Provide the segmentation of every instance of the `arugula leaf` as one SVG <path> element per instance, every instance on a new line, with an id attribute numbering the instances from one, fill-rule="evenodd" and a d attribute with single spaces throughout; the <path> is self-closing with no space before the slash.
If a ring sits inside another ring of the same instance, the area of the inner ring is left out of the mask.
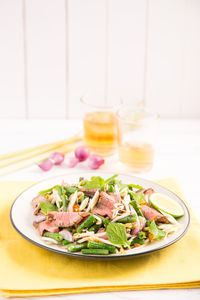
<path id="1" fill-rule="evenodd" d="M 97 176 L 93 176 L 92 178 L 91 176 L 91 180 L 86 180 L 81 186 L 88 189 L 92 189 L 101 188 L 99 189 L 104 190 L 105 186 L 105 184 L 106 184 L 104 179 L 99 176 L 95 177 Z"/>
<path id="2" fill-rule="evenodd" d="M 57 206 L 49 202 L 47 202 L 43 201 L 45 202 L 40 202 L 40 206 L 42 213 L 47 214 L 52 211 L 56 211 L 58 210 Z"/>
<path id="3" fill-rule="evenodd" d="M 131 191 L 129 193 L 131 197 L 131 199 L 135 200 L 137 203 L 139 205 L 143 203 L 145 203 L 145 195 L 143 194 L 135 193 Z"/>
<path id="4" fill-rule="evenodd" d="M 124 246 L 128 246 L 129 245 L 127 239 L 126 230 L 124 226 L 120 224 L 116 223 L 109 223 L 106 228 L 106 232 L 109 240 L 111 243 Z"/>
<path id="5" fill-rule="evenodd" d="M 166 234 L 166 232 L 164 230 L 160 229 L 159 229 L 154 220 L 150 223 L 149 230 L 149 232 L 152 233 L 154 237 L 158 240 L 160 240 L 164 238 Z"/>

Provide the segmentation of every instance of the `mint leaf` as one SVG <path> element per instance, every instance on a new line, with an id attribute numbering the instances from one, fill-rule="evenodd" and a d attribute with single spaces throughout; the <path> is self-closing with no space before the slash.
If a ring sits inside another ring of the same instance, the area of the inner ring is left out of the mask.
<path id="1" fill-rule="evenodd" d="M 125 184 L 121 181 L 123 180 L 116 180 L 116 183 L 119 189 L 120 190 L 121 190 L 126 187 L 127 187 L 131 190 L 134 188 L 139 189 L 143 188 L 139 185 L 131 184 Z"/>
<path id="2" fill-rule="evenodd" d="M 109 223 L 106 228 L 106 231 L 109 241 L 114 244 L 125 246 L 129 245 L 128 244 L 126 232 L 126 230 L 124 226 L 120 224 L 114 223 Z"/>
<path id="3" fill-rule="evenodd" d="M 86 180 L 81 186 L 88 189 L 92 189 L 101 188 L 99 189 L 104 190 L 105 186 L 105 180 L 99 176 L 95 177 L 97 176 L 93 176 L 92 178 L 91 176 L 91 180 Z"/>
<path id="4" fill-rule="evenodd" d="M 135 200 L 137 203 L 139 205 L 145 202 L 145 195 L 144 194 L 136 193 L 135 193 L 131 191 L 129 193 L 131 197 L 131 199 Z"/>
<path id="5" fill-rule="evenodd" d="M 166 234 L 166 232 L 161 229 L 159 229 L 154 220 L 150 223 L 149 230 L 149 232 L 152 233 L 157 240 L 160 240 L 164 238 Z"/>
<path id="6" fill-rule="evenodd" d="M 42 195 L 49 193 L 52 193 L 54 191 L 52 190 L 58 187 L 58 185 L 57 185 L 55 186 L 54 186 L 51 188 L 41 191 L 37 194 Z"/>
<path id="7" fill-rule="evenodd" d="M 52 204 L 49 202 L 40 202 L 40 206 L 42 213 L 47 214 L 52 211 L 57 211 L 58 209 L 56 205 Z"/>

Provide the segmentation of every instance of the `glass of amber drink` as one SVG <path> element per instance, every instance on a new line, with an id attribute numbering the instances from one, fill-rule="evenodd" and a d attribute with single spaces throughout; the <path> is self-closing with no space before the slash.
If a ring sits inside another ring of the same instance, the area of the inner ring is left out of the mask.
<path id="1" fill-rule="evenodd" d="M 153 112 L 152 112 L 143 106 L 134 107 L 128 106 L 124 106 L 117 112 L 118 124 L 118 144 L 119 160 L 127 166 L 131 168 L 132 171 L 137 173 L 144 172 L 151 170 L 154 161 L 155 149 L 155 145 L 157 133 L 158 121 L 158 114 Z"/>
<path id="2" fill-rule="evenodd" d="M 117 105 L 109 105 L 104 105 L 104 99 L 102 95 L 102 99 L 98 94 L 98 100 L 96 94 L 93 99 L 91 95 L 86 96 L 81 98 L 83 119 L 84 142 L 91 150 L 91 151 L 104 156 L 108 156 L 112 155 L 115 151 L 117 147 L 117 120 L 116 115 Z"/>

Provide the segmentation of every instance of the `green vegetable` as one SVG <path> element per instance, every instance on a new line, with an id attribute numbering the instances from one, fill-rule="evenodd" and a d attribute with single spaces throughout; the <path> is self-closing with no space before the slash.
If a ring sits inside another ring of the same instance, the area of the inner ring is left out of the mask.
<path id="1" fill-rule="evenodd" d="M 91 215 L 82 223 L 81 224 L 77 229 L 77 232 L 80 233 L 82 232 L 84 228 L 88 228 L 92 226 L 96 221 L 96 219 Z"/>
<path id="2" fill-rule="evenodd" d="M 88 243 L 88 248 L 91 249 L 106 249 L 111 253 L 116 253 L 116 248 L 114 246 L 103 243 L 96 242 L 90 241 Z"/>
<path id="3" fill-rule="evenodd" d="M 64 191 L 65 189 L 66 194 L 68 197 L 72 194 L 75 193 L 76 189 L 77 190 L 79 189 L 75 186 L 63 186 Z"/>
<path id="4" fill-rule="evenodd" d="M 42 213 L 47 214 L 52 211 L 56 211 L 58 210 L 57 206 L 49 202 L 40 202 L 40 206 Z"/>
<path id="5" fill-rule="evenodd" d="M 132 188 L 138 189 L 142 189 L 143 187 L 139 185 L 131 184 L 129 184 L 127 185 L 129 189 L 134 189 Z"/>
<path id="6" fill-rule="evenodd" d="M 53 186 L 53 187 L 39 192 L 39 195 L 43 195 L 48 193 L 52 193 L 54 191 L 52 190 L 58 187 L 58 185 L 55 186 Z"/>
<path id="7" fill-rule="evenodd" d="M 129 191 L 129 192 L 131 199 L 136 201 L 138 205 L 143 204 L 141 203 L 145 203 L 145 195 L 144 194 L 136 193 L 135 193 L 131 191 Z"/>
<path id="8" fill-rule="evenodd" d="M 144 243 L 144 239 L 134 238 L 131 242 L 131 244 L 129 245 L 133 246 L 134 244 L 138 244 L 143 245 Z"/>
<path id="9" fill-rule="evenodd" d="M 139 208 L 138 204 L 137 204 L 136 200 L 133 200 L 129 203 L 132 205 L 136 212 L 138 216 L 143 216 L 143 215 L 140 209 Z"/>
<path id="10" fill-rule="evenodd" d="M 114 192 L 114 188 L 113 185 L 109 185 L 108 190 L 106 190 L 110 193 L 113 193 Z"/>
<path id="11" fill-rule="evenodd" d="M 70 252 L 77 252 L 83 249 L 87 248 L 87 242 L 83 242 L 85 243 L 79 243 L 81 244 L 72 243 L 67 246 L 67 250 Z"/>
<path id="12" fill-rule="evenodd" d="M 136 222 L 137 219 L 135 214 L 131 214 L 133 215 L 129 215 L 127 216 L 117 220 L 116 222 L 119 223 L 123 223 L 123 224 Z"/>
<path id="13" fill-rule="evenodd" d="M 121 181 L 123 180 L 116 180 L 115 183 L 118 187 L 120 191 L 124 188 L 127 187 L 128 187 L 128 189 L 132 190 L 132 188 L 134 188 L 141 189 L 142 187 L 138 185 L 130 184 L 125 184 Z"/>
<path id="14" fill-rule="evenodd" d="M 129 245 L 127 240 L 126 231 L 125 227 L 123 225 L 116 223 L 109 223 L 106 228 L 106 231 L 109 241 L 114 244 L 125 246 L 125 247 Z"/>
<path id="15" fill-rule="evenodd" d="M 161 229 L 159 229 L 154 220 L 150 223 L 149 230 L 149 232 L 153 234 L 154 237 L 158 240 L 160 240 L 164 238 L 166 234 L 166 232 Z"/>
<path id="16" fill-rule="evenodd" d="M 101 224 L 98 225 L 96 224 L 92 225 L 88 230 L 90 233 L 92 231 L 96 233 L 99 229 L 101 226 Z"/>
<path id="17" fill-rule="evenodd" d="M 45 237 L 48 237 L 53 239 L 59 242 L 61 242 L 63 239 L 62 235 L 57 233 L 46 232 L 42 235 Z"/>
<path id="18" fill-rule="evenodd" d="M 64 246 L 72 243 L 72 242 L 67 240 L 63 240 L 62 242 L 62 246 L 63 244 Z"/>
<path id="19" fill-rule="evenodd" d="M 81 250 L 82 254 L 86 254 L 101 255 L 108 255 L 109 253 L 110 252 L 106 249 L 83 249 Z"/>
<path id="20" fill-rule="evenodd" d="M 97 176 L 93 176 L 92 178 L 91 176 L 91 180 L 86 180 L 81 186 L 88 189 L 92 189 L 101 188 L 99 189 L 104 190 L 105 186 L 105 180 L 99 176 L 95 177 Z"/>
<path id="21" fill-rule="evenodd" d="M 119 175 L 117 174 L 116 174 L 111 177 L 105 180 L 105 183 L 108 184 L 112 185 L 115 184 L 115 178 Z"/>
<path id="22" fill-rule="evenodd" d="M 139 231 L 138 238 L 140 239 L 144 239 L 146 236 L 145 232 L 141 231 L 140 233 Z"/>
<path id="23" fill-rule="evenodd" d="M 93 189 L 100 188 L 101 190 L 105 190 L 105 186 L 108 184 L 110 184 L 110 185 L 114 183 L 115 182 L 114 177 L 115 179 L 118 175 L 116 174 L 111 177 L 105 180 L 103 178 L 99 176 L 95 176 L 91 177 L 91 179 L 90 180 L 86 180 L 81 186 L 88 189 Z"/>
<path id="24" fill-rule="evenodd" d="M 64 194 L 64 190 L 63 186 L 59 186 L 57 187 L 58 193 L 62 201 L 63 205 L 63 211 L 65 212 L 67 211 L 67 207 L 69 202 L 67 195 Z"/>
<path id="25" fill-rule="evenodd" d="M 96 215 L 102 220 L 102 224 L 106 227 L 110 222 L 109 220 L 99 215 Z"/>
<path id="26" fill-rule="evenodd" d="M 145 226 L 148 227 L 150 226 L 150 221 L 148 220 L 146 220 Z"/>

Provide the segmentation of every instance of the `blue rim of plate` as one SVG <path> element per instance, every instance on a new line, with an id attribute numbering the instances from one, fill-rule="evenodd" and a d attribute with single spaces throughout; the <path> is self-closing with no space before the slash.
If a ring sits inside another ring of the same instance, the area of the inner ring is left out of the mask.
<path id="1" fill-rule="evenodd" d="M 155 249 L 148 250 L 144 252 L 138 253 L 134 253 L 115 255 L 98 255 L 80 254 L 77 252 L 73 253 L 69 252 L 64 252 L 60 250 L 54 249 L 47 246 L 41 244 L 28 237 L 22 232 L 18 229 L 14 222 L 12 217 L 12 213 L 14 205 L 20 196 L 32 187 L 42 182 L 44 182 L 53 179 L 59 178 L 63 176 L 72 175 L 78 175 L 79 177 L 80 173 L 79 172 L 76 172 L 67 174 L 66 173 L 56 176 L 41 180 L 27 188 L 17 196 L 12 205 L 10 211 L 10 218 L 12 225 L 19 234 L 24 238 L 33 244 L 40 247 L 40 248 L 60 254 L 78 258 L 85 259 L 87 258 L 92 259 L 104 259 L 108 260 L 119 259 L 132 258 L 137 256 L 141 256 L 154 252 L 161 250 L 175 243 L 183 237 L 187 231 L 189 227 L 190 221 L 190 214 L 188 209 L 183 200 L 176 194 L 170 190 L 166 188 L 161 185 L 149 180 L 144 179 L 139 177 L 128 174 L 122 173 L 118 173 L 119 176 L 125 176 L 134 177 L 138 179 L 144 180 L 146 182 L 150 184 L 155 184 L 163 189 L 164 189 L 169 192 L 176 197 L 177 197 L 185 209 L 187 213 L 188 218 L 187 223 L 183 232 L 177 237 L 173 240 L 165 244 L 166 245 L 159 246 Z M 106 172 L 100 171 L 97 175 L 100 173 L 106 174 L 110 174 L 113 172 Z M 91 173 L 93 172 L 89 172 L 87 173 Z"/>

